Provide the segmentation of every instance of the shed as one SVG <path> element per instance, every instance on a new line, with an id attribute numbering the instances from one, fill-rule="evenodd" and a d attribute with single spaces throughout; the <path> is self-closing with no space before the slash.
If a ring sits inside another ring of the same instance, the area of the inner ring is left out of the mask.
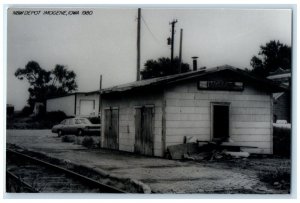
<path id="1" fill-rule="evenodd" d="M 286 92 L 274 93 L 273 96 L 273 110 L 274 122 L 275 124 L 277 120 L 284 120 L 288 122 L 289 124 L 291 121 L 291 95 L 290 91 L 284 91 Z"/>
<path id="2" fill-rule="evenodd" d="M 68 116 L 80 116 L 91 117 L 98 116 L 99 114 L 99 92 L 94 91 L 96 92 L 78 92 L 58 97 L 56 97 L 48 98 L 46 102 L 46 110 L 47 112 L 54 111 L 62 111 Z"/>
<path id="3" fill-rule="evenodd" d="M 102 104 L 102 126 L 101 147 L 106 148 L 125 151 L 154 156 L 164 156 L 168 146 L 179 144 L 191 139 L 201 141 L 219 140 L 224 141 L 230 140 L 238 144 L 255 147 L 250 152 L 269 154 L 273 152 L 272 127 L 273 118 L 272 113 L 272 93 L 283 91 L 283 87 L 276 85 L 270 80 L 255 77 L 240 69 L 226 65 L 224 66 L 163 77 L 139 81 L 102 90 L 101 94 Z"/>
<path id="4" fill-rule="evenodd" d="M 287 90 L 284 92 L 274 93 L 273 96 L 273 104 L 274 106 L 273 111 L 274 119 L 274 123 L 278 120 L 285 120 L 290 123 L 291 121 L 291 89 L 290 91 L 291 83 L 291 71 L 289 70 L 285 70 L 281 68 L 280 68 L 270 74 L 267 78 L 273 81 L 278 84 L 285 85 Z"/>

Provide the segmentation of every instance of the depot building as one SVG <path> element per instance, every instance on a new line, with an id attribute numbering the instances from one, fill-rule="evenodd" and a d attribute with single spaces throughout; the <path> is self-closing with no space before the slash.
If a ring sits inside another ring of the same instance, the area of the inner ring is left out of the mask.
<path id="1" fill-rule="evenodd" d="M 92 92 L 78 92 L 60 96 L 48 98 L 46 101 L 46 112 L 60 111 L 64 112 L 67 116 L 74 116 L 91 117 L 95 117 L 99 116 L 99 91 L 96 91 Z"/>
<path id="2" fill-rule="evenodd" d="M 102 118 L 101 147 L 111 149 L 133 152 L 146 155 L 164 156 L 168 146 L 182 144 L 184 140 L 205 141 L 228 141 L 245 146 L 252 146 L 247 151 L 255 153 L 271 154 L 273 150 L 272 125 L 273 121 L 272 106 L 272 93 L 285 91 L 283 87 L 276 85 L 270 80 L 255 77 L 242 70 L 227 65 L 214 68 L 195 71 L 157 78 L 139 81 L 102 90 L 101 94 L 102 108 L 101 112 Z"/>

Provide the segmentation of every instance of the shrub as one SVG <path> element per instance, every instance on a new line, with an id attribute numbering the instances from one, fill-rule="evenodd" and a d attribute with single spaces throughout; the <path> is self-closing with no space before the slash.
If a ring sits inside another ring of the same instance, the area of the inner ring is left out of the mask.
<path id="1" fill-rule="evenodd" d="M 280 127 L 274 126 L 273 129 L 273 140 L 274 146 L 273 150 L 275 155 L 278 155 L 290 157 L 291 149 L 291 129 L 289 128 Z"/>
<path id="2" fill-rule="evenodd" d="M 45 114 L 34 117 L 34 121 L 38 122 L 40 126 L 40 128 L 52 128 L 54 125 L 58 124 L 67 117 L 65 113 L 61 111 L 55 111 L 51 112 L 46 112 Z"/>
<path id="3" fill-rule="evenodd" d="M 82 143 L 83 137 L 79 136 L 77 136 L 76 135 L 75 144 L 82 145 Z"/>
<path id="4" fill-rule="evenodd" d="M 92 117 L 88 118 L 92 124 L 100 124 L 101 120 L 100 117 Z"/>
<path id="5" fill-rule="evenodd" d="M 53 111 L 51 112 L 47 112 L 45 115 L 45 120 L 53 122 L 59 123 L 67 117 L 65 113 L 61 111 Z"/>
<path id="6" fill-rule="evenodd" d="M 64 135 L 62 138 L 62 142 L 74 142 L 75 140 L 75 135 Z"/>
<path id="7" fill-rule="evenodd" d="M 269 185 L 274 185 L 274 183 L 277 183 L 281 185 L 281 189 L 289 189 L 290 185 L 290 181 L 291 177 L 290 168 L 284 167 L 277 167 L 273 169 L 272 169 L 269 171 L 261 171 L 258 173 L 258 177 L 261 181 L 271 184 Z"/>
<path id="8" fill-rule="evenodd" d="M 91 137 L 84 137 L 83 142 L 82 140 L 82 144 L 84 147 L 91 148 L 94 146 L 95 142 L 93 138 Z"/>
<path id="9" fill-rule="evenodd" d="M 23 116 L 30 116 L 28 115 L 32 114 L 33 110 L 34 109 L 29 106 L 26 106 L 22 109 L 21 114 Z"/>
<path id="10" fill-rule="evenodd" d="M 14 106 L 10 105 L 7 105 L 6 109 L 7 113 L 8 118 L 9 117 L 13 116 L 14 112 Z"/>

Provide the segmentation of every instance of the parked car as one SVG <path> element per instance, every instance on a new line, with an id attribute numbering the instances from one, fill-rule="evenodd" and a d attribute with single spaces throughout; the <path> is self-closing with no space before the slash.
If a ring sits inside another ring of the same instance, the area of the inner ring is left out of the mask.
<path id="1" fill-rule="evenodd" d="M 57 133 L 59 137 L 65 134 L 75 134 L 79 136 L 81 136 L 91 134 L 96 134 L 100 135 L 101 125 L 102 124 L 93 124 L 86 118 L 69 118 L 64 120 L 63 120 L 60 124 L 53 126 L 52 131 L 53 133 Z"/>

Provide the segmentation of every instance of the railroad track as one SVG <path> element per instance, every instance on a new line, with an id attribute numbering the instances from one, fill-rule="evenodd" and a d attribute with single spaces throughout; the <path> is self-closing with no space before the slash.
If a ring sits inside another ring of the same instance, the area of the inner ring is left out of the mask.
<path id="1" fill-rule="evenodd" d="M 7 192 L 22 192 L 35 193 L 40 192 L 51 193 L 53 192 L 62 193 L 125 193 L 125 192 L 117 188 L 107 185 L 101 183 L 97 181 L 77 173 L 50 163 L 38 159 L 18 152 L 7 148 L 7 161 L 6 182 Z"/>

